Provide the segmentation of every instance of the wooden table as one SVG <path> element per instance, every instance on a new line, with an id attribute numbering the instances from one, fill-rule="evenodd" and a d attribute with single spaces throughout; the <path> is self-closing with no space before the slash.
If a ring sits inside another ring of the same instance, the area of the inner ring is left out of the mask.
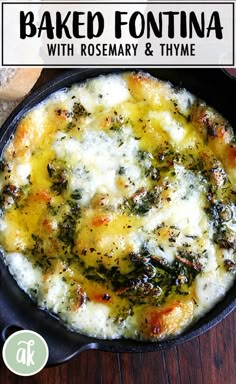
<path id="1" fill-rule="evenodd" d="M 30 377 L 19 377 L 9 371 L 1 360 L 0 365 L 0 384 L 23 384 L 27 383 L 34 384 L 125 384 L 236 384 L 236 310 L 229 315 L 218 325 L 206 333 L 186 343 L 168 350 L 157 352 L 131 354 L 125 353 L 121 354 L 98 351 L 90 351 L 84 352 L 67 363 L 56 367 L 48 368 L 43 369 L 40 373 Z M 61 70 L 51 69 L 49 70 L 44 70 L 37 86 L 61 72 Z"/>

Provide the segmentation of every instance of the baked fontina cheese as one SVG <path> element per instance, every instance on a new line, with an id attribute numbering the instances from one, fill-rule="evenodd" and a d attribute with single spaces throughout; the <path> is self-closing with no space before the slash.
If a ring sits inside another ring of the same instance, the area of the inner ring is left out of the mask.
<path id="1" fill-rule="evenodd" d="M 41 307 L 58 316 L 61 321 L 72 330 L 99 338 L 126 338 L 155 341 L 173 337 L 181 333 L 214 306 L 234 283 L 236 239 L 236 148 L 232 128 L 220 114 L 184 89 L 177 89 L 167 82 L 160 81 L 142 72 L 127 72 L 120 74 L 104 75 L 56 92 L 25 115 L 19 124 L 13 137 L 5 148 L 1 164 L 1 206 L 0 239 L 5 263 L 21 288 Z"/>

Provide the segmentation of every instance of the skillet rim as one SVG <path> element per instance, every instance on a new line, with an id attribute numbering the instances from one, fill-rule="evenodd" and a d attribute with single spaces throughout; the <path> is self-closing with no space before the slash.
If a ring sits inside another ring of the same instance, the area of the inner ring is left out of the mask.
<path id="1" fill-rule="evenodd" d="M 219 302 L 216 306 L 201 319 L 180 335 L 168 340 L 157 342 L 147 342 L 122 339 L 104 340 L 85 336 L 68 330 L 52 315 L 36 306 L 29 297 L 21 290 L 3 262 L 0 257 L 0 267 L 1 283 L 4 287 L 0 291 L 0 320 L 1 338 L 3 342 L 6 337 L 6 331 L 12 321 L 10 321 L 13 316 L 13 325 L 34 330 L 42 335 L 49 345 L 49 355 L 48 366 L 56 365 L 67 361 L 79 353 L 85 350 L 92 349 L 114 352 L 143 352 L 158 351 L 179 345 L 196 337 L 210 329 L 224 319 L 236 306 L 236 289 L 235 285 L 228 291 L 223 300 Z M 137 67 L 133 69 L 125 68 L 87 69 L 75 69 L 67 71 L 54 78 L 29 94 L 29 96 L 20 103 L 0 129 L 0 156 L 9 138 L 14 132 L 16 126 L 21 118 L 34 106 L 45 99 L 54 92 L 60 89 L 66 88 L 74 83 L 78 83 L 101 74 L 116 73 L 123 71 L 138 71 Z M 202 82 L 198 85 L 198 76 L 203 75 L 209 80 L 212 75 L 220 77 L 223 86 L 228 86 L 230 81 L 229 78 L 224 78 L 223 73 L 219 70 L 170 69 L 144 68 L 142 72 L 148 72 L 156 77 L 168 80 L 167 75 L 170 71 L 175 73 L 174 81 L 169 79 L 170 82 L 177 86 L 185 87 L 208 103 L 212 104 L 210 94 L 206 93 L 206 97 L 202 97 L 203 93 L 202 86 L 207 85 Z M 23 309 L 27 308 L 32 311 L 30 314 L 12 308 L 15 302 L 23 305 Z M 184 85 L 189 79 L 194 81 L 191 87 Z M 235 81 L 231 85 L 236 92 Z M 217 109 L 220 113 L 224 115 L 221 110 Z M 214 100 L 213 96 L 213 103 L 215 108 Z M 180 78 L 184 75 L 184 79 Z M 193 76 L 197 76 L 195 80 Z M 159 75 L 155 72 L 158 71 Z"/>

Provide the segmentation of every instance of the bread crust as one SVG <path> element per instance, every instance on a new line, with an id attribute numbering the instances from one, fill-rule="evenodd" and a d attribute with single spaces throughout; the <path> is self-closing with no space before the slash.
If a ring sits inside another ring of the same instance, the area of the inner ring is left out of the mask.
<path id="1" fill-rule="evenodd" d="M 16 71 L 13 77 L 8 80 L 5 84 L 0 86 L 0 99 L 8 101 L 13 100 L 17 100 L 22 98 L 27 95 L 27 94 L 32 88 L 38 79 L 41 73 L 42 68 L 20 68 L 16 70 Z"/>

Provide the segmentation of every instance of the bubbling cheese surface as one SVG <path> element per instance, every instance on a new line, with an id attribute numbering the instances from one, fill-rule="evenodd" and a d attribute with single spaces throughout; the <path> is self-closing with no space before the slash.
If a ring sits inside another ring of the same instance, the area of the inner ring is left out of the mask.
<path id="1" fill-rule="evenodd" d="M 2 156 L 0 177 L 1 197 L 0 242 L 4 261 L 21 288 L 41 307 L 58 316 L 64 324 L 74 331 L 100 338 L 130 338 L 140 340 L 160 340 L 177 336 L 214 306 L 234 283 L 236 239 L 236 171 L 236 150 L 232 128 L 223 117 L 184 89 L 175 89 L 170 83 L 158 80 L 143 72 L 126 72 L 119 74 L 100 76 L 56 93 L 27 113 L 20 122 L 13 137 L 6 147 Z"/>

